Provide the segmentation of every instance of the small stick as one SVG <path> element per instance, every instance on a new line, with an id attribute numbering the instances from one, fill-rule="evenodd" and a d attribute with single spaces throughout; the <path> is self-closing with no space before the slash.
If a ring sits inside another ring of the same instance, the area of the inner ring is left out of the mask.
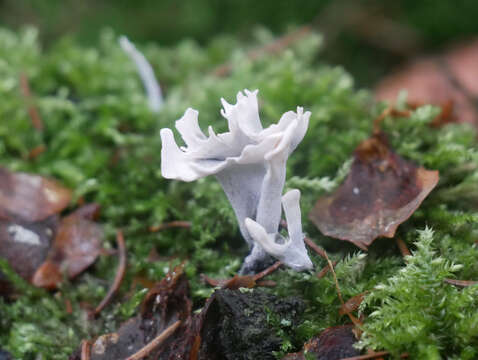
<path id="1" fill-rule="evenodd" d="M 334 266 L 330 260 L 326 252 L 324 250 L 324 254 L 329 266 L 333 276 L 338 296 L 343 308 L 345 308 L 345 303 L 342 296 L 339 285 L 338 281 L 334 268 Z M 362 325 L 363 325 L 362 322 L 349 312 L 345 312 L 355 326 L 358 328 Z"/>
<path id="2" fill-rule="evenodd" d="M 91 352 L 91 343 L 87 340 L 83 340 L 81 344 L 81 360 L 90 360 Z"/>
<path id="3" fill-rule="evenodd" d="M 446 278 L 444 281 L 445 282 L 449 284 L 454 285 L 458 287 L 466 287 L 478 284 L 478 281 L 468 280 L 459 280 Z"/>
<path id="4" fill-rule="evenodd" d="M 371 354 L 369 354 L 358 356 L 343 358 L 340 360 L 362 360 L 375 359 L 384 356 L 390 355 L 390 352 L 386 351 L 382 351 L 380 352 L 375 352 Z M 400 358 L 408 358 L 409 356 L 409 354 L 408 353 L 404 353 L 400 355 Z"/>
<path id="5" fill-rule="evenodd" d="M 28 79 L 25 73 L 22 72 L 20 75 L 20 86 L 23 96 L 29 101 L 28 108 L 28 112 L 32 122 L 34 128 L 39 131 L 43 131 L 43 123 L 41 118 L 37 109 L 31 102 L 32 95 L 31 92 Z"/>
<path id="6" fill-rule="evenodd" d="M 69 299 L 65 299 L 64 304 L 65 302 L 65 310 L 68 314 L 72 314 L 73 312 L 73 310 L 71 302 Z"/>
<path id="7" fill-rule="evenodd" d="M 275 282 L 259 281 L 259 280 L 270 274 L 279 268 L 282 264 L 279 260 L 272 265 L 266 269 L 259 273 L 254 275 L 248 275 L 240 276 L 236 275 L 232 278 L 228 279 L 213 279 L 204 274 L 201 274 L 201 279 L 207 284 L 214 287 L 219 286 L 223 288 L 236 288 L 237 286 L 242 287 L 266 286 L 275 286 Z"/>
<path id="8" fill-rule="evenodd" d="M 180 325 L 182 321 L 178 320 L 177 321 L 164 330 L 162 333 L 155 338 L 149 343 L 137 352 L 130 356 L 125 360 L 138 360 L 143 358 L 147 356 L 156 348 L 163 343 L 163 341 L 173 334 Z"/>
<path id="9" fill-rule="evenodd" d="M 325 251 L 312 241 L 310 238 L 306 237 L 305 236 L 304 241 L 305 243 L 320 256 L 325 259 L 327 260 L 328 259 L 326 254 Z"/>
<path id="10" fill-rule="evenodd" d="M 253 276 L 254 281 L 257 281 L 270 274 L 279 268 L 282 264 L 279 260 L 272 265 L 266 269 L 259 273 Z"/>
<path id="11" fill-rule="evenodd" d="M 156 232 L 171 228 L 185 228 L 189 229 L 191 226 L 191 222 L 185 221 L 171 221 L 173 222 L 164 223 L 154 226 L 150 226 L 149 229 L 150 232 Z"/>
<path id="12" fill-rule="evenodd" d="M 407 110 L 402 111 L 397 109 L 393 107 L 389 107 L 385 109 L 384 109 L 380 115 L 373 121 L 373 130 L 374 134 L 377 134 L 381 132 L 380 126 L 381 122 L 387 117 L 389 116 L 398 117 L 409 117 L 411 114 L 411 112 Z"/>
<path id="13" fill-rule="evenodd" d="M 28 159 L 31 160 L 35 159 L 36 158 L 46 150 L 46 146 L 44 145 L 39 145 L 30 150 L 30 151 L 28 155 Z"/>
<path id="14" fill-rule="evenodd" d="M 96 317 L 109 303 L 112 299 L 119 288 L 124 277 L 127 262 L 126 249 L 124 238 L 121 230 L 118 229 L 116 239 L 117 239 L 119 254 L 119 263 L 116 275 L 112 285 L 108 291 L 105 297 L 95 309 L 91 314 L 92 317 Z"/>
<path id="15" fill-rule="evenodd" d="M 317 278 L 321 279 L 321 278 L 325 277 L 328 272 L 330 269 L 329 265 L 327 264 L 325 267 L 320 270 L 317 274 Z M 335 262 L 332 262 L 332 266 L 333 264 L 334 268 L 337 263 L 337 261 L 333 261 Z"/>
<path id="16" fill-rule="evenodd" d="M 411 253 L 406 244 L 400 237 L 396 237 L 395 240 L 396 243 L 403 257 L 410 256 L 411 256 Z"/>
<path id="17" fill-rule="evenodd" d="M 324 251 L 325 256 L 329 267 L 332 273 L 334 280 L 337 292 L 339 299 L 343 306 L 345 303 L 343 300 L 342 296 L 338 282 L 334 268 L 334 266 L 328 257 L 327 253 Z"/>

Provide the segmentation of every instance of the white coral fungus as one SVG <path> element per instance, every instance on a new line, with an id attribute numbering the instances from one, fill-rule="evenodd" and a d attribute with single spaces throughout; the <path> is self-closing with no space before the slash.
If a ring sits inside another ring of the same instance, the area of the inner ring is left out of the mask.
<path id="1" fill-rule="evenodd" d="M 210 125 L 208 129 L 209 136 L 204 135 L 198 124 L 198 112 L 190 108 L 186 110 L 184 116 L 176 122 L 176 127 L 187 146 L 177 147 L 172 130 L 164 127 L 161 131 L 162 147 L 161 156 L 162 160 L 161 167 L 162 175 L 167 178 L 185 181 L 193 181 L 211 174 L 216 175 L 234 209 L 240 228 L 241 233 L 252 249 L 250 255 L 246 257 L 241 271 L 245 273 L 253 271 L 266 259 L 268 253 L 296 270 L 310 269 L 312 264 L 308 256 L 303 240 L 299 202 L 300 194 L 299 190 L 293 190 L 282 196 L 286 172 L 286 160 L 303 138 L 308 126 L 310 112 L 303 112 L 303 108 L 298 107 L 296 112 L 290 111 L 283 114 L 279 122 L 264 129 L 259 118 L 257 96 L 258 90 L 251 92 L 246 90 L 237 94 L 237 103 L 232 105 L 221 99 L 223 107 L 221 114 L 228 122 L 229 132 L 216 135 Z M 281 215 L 281 199 L 289 226 L 290 239 L 284 239 L 278 232 Z"/>

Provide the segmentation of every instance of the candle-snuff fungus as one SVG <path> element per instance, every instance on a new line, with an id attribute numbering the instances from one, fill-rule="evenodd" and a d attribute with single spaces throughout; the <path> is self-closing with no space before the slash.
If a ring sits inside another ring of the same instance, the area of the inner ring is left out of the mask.
<path id="1" fill-rule="evenodd" d="M 296 112 L 290 111 L 283 114 L 278 123 L 263 128 L 259 115 L 257 96 L 258 91 L 245 90 L 237 94 L 237 102 L 233 106 L 221 98 L 222 105 L 221 114 L 228 122 L 228 132 L 216 134 L 210 125 L 207 137 L 200 128 L 198 121 L 198 111 L 188 108 L 182 118 L 176 121 L 175 125 L 186 146 L 177 146 L 172 129 L 166 128 L 161 129 L 162 148 L 161 153 L 161 173 L 166 178 L 190 182 L 214 174 L 222 187 L 235 212 L 241 233 L 250 248 L 250 253 L 245 259 L 241 269 L 242 274 L 253 273 L 260 269 L 271 255 L 296 271 L 309 269 L 313 266 L 306 249 L 302 230 L 300 204 L 300 192 L 296 188 L 282 195 L 286 176 L 286 161 L 305 136 L 311 112 L 304 112 L 302 107 L 297 107 Z M 285 237 L 278 232 L 283 208 L 288 226 L 288 236 Z"/>

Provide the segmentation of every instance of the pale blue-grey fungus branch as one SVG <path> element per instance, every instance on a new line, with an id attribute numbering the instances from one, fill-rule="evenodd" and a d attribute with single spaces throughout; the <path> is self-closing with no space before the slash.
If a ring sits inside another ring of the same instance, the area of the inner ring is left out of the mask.
<path id="1" fill-rule="evenodd" d="M 125 36 L 121 36 L 119 39 L 120 46 L 135 64 L 145 89 L 147 96 L 150 109 L 154 112 L 159 112 L 163 104 L 162 92 L 159 84 L 156 79 L 153 68 L 142 53 L 138 51 L 133 43 Z"/>
<path id="2" fill-rule="evenodd" d="M 176 143 L 172 130 L 168 128 L 161 129 L 162 148 L 161 153 L 161 173 L 166 178 L 187 181 L 193 181 L 209 175 L 215 175 L 222 186 L 235 212 L 241 233 L 252 250 L 243 263 L 242 272 L 246 272 L 267 259 L 267 254 L 277 258 L 287 265 L 298 271 L 312 268 L 312 263 L 309 258 L 304 244 L 301 224 L 299 200 L 300 194 L 298 190 L 293 190 L 282 196 L 286 173 L 286 163 L 289 156 L 302 140 L 307 130 L 310 113 L 298 107 L 296 112 L 291 111 L 284 113 L 278 123 L 263 129 L 259 116 L 257 97 L 258 91 L 246 91 L 237 93 L 237 103 L 232 105 L 221 99 L 223 107 L 221 114 L 228 122 L 229 132 L 217 135 L 209 125 L 207 137 L 201 130 L 198 123 L 198 112 L 192 109 L 187 109 L 183 117 L 176 122 L 176 127 L 187 146 L 179 147 Z M 289 225 L 289 238 L 285 239 L 278 232 L 282 215 L 281 202 Z"/>

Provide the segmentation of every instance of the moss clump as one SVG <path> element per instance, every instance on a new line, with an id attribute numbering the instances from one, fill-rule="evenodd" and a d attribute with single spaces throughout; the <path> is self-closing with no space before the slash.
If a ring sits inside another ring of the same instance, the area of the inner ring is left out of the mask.
<path id="1" fill-rule="evenodd" d="M 475 359 L 478 354 L 476 343 L 478 336 L 478 315 L 476 311 L 478 304 L 478 286 L 472 286 L 462 290 L 445 283 L 443 279 L 453 277 L 463 266 L 455 263 L 438 254 L 434 248 L 434 234 L 430 228 L 418 232 L 418 239 L 415 243 L 416 249 L 412 256 L 407 257 L 407 264 L 384 283 L 376 286 L 361 305 L 362 310 L 368 313 L 369 320 L 365 322 L 364 331 L 360 343 L 362 348 L 388 349 L 397 356 L 402 352 L 409 352 L 418 358 L 429 359 L 441 359 L 445 354 L 448 358 L 463 359 Z"/>
<path id="2" fill-rule="evenodd" d="M 302 212 L 307 214 L 317 197 L 333 190 L 344 177 L 354 148 L 369 135 L 372 120 L 384 107 L 373 105 L 368 92 L 354 89 L 353 80 L 342 68 L 329 66 L 320 62 L 320 36 L 313 34 L 302 39 L 281 54 L 266 54 L 253 62 L 247 55 L 247 49 L 271 42 L 271 34 L 261 29 L 253 43 L 244 44 L 231 37 L 219 37 L 204 48 L 188 40 L 168 49 L 150 44 L 142 49 L 153 64 L 166 95 L 164 109 L 158 114 L 151 113 L 134 66 L 118 46 L 115 35 L 106 30 L 95 47 L 83 47 L 67 37 L 44 51 L 37 40 L 35 30 L 27 29 L 18 33 L 0 29 L 0 163 L 12 170 L 20 170 L 53 176 L 75 190 L 75 197 L 100 203 L 103 209 L 101 218 L 107 233 L 106 247 L 113 246 L 115 229 L 123 228 L 128 250 L 128 271 L 117 298 L 95 321 L 86 321 L 82 303 L 96 305 L 102 298 L 114 276 L 116 261 L 115 257 L 103 257 L 90 269 L 72 282 L 65 282 L 59 292 L 37 294 L 24 284 L 17 287 L 22 294 L 16 301 L 0 303 L 0 344 L 18 358 L 33 359 L 37 357 L 65 359 L 82 339 L 114 330 L 122 320 L 132 315 L 144 292 L 137 278 L 159 280 L 173 266 L 185 260 L 195 306 L 199 307 L 212 291 L 198 280 L 200 272 L 219 279 L 236 273 L 247 250 L 238 231 L 235 216 L 218 184 L 210 178 L 191 184 L 165 180 L 160 175 L 160 127 L 171 127 L 188 106 L 201 111 L 200 119 L 220 130 L 226 123 L 219 115 L 219 97 L 231 101 L 240 88 L 260 89 L 261 116 L 265 123 L 276 121 L 282 113 L 301 105 L 312 112 L 309 131 L 289 162 L 287 186 L 302 190 Z M 433 244 L 443 276 L 446 263 L 462 264 L 453 274 L 461 279 L 478 279 L 478 250 L 474 242 L 477 237 L 478 153 L 473 130 L 463 125 L 451 125 L 433 130 L 429 126 L 438 109 L 426 106 L 415 110 L 409 118 L 385 120 L 384 128 L 398 153 L 428 168 L 440 170 L 440 183 L 411 218 L 397 232 L 413 249 L 417 230 L 430 226 L 435 232 Z M 406 339 L 407 327 L 399 325 L 406 315 L 393 309 L 393 302 L 382 305 L 374 299 L 381 290 L 375 287 L 410 271 L 391 240 L 376 240 L 367 256 L 346 243 L 323 237 L 308 221 L 304 221 L 305 229 L 314 240 L 327 248 L 332 259 L 337 261 L 337 276 L 345 299 L 364 291 L 373 289 L 363 311 L 367 314 L 383 307 L 383 321 L 393 323 L 397 339 Z M 284 335 L 284 347 L 292 351 L 299 350 L 302 343 L 325 328 L 347 322 L 337 314 L 340 306 L 331 276 L 319 279 L 313 274 L 280 270 L 271 277 L 279 285 L 268 290 L 278 296 L 300 296 L 307 305 L 298 325 Z M 468 315 L 477 305 L 465 295 L 477 291 L 472 288 L 461 291 L 440 283 L 432 275 L 432 267 L 420 278 L 425 289 L 435 288 L 443 294 L 443 313 L 443 328 L 427 327 L 429 319 L 416 326 L 431 329 L 431 334 L 416 336 L 406 349 L 414 358 L 432 346 L 440 356 L 458 356 L 470 346 L 477 348 L 478 339 L 472 336 L 476 322 L 470 314 L 453 324 L 450 320 L 458 310 Z M 389 296 L 416 310 L 428 308 L 427 297 L 407 296 L 408 288 L 390 284 Z M 396 354 L 404 349 L 402 343 L 385 343 L 372 332 L 378 321 L 373 316 L 365 321 L 370 327 L 364 340 L 369 347 L 385 347 Z M 193 222 L 190 230 L 174 229 L 152 234 L 147 228 L 171 220 L 187 220 Z M 27 109 L 32 100 L 45 123 L 42 132 L 33 129 Z M 20 72 L 28 77 L 34 98 L 26 99 L 22 94 L 19 79 Z M 226 77 L 215 76 L 213 69 L 227 60 L 233 71 Z M 30 150 L 43 145 L 46 150 L 33 159 L 29 157 Z M 149 261 L 148 256 L 155 249 L 161 260 Z M 322 268 L 326 262 L 314 256 L 315 267 Z M 72 313 L 67 313 L 66 299 L 72 304 Z"/>

